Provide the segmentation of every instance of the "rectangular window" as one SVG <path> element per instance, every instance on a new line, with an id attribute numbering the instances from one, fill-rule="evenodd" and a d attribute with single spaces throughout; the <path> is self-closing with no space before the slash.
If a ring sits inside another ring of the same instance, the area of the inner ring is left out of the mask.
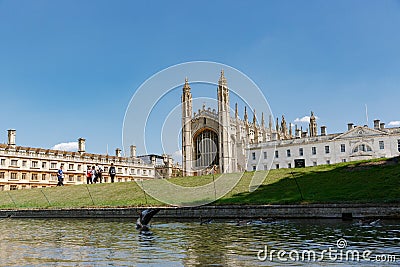
<path id="1" fill-rule="evenodd" d="M 36 174 L 32 174 L 31 176 L 31 180 L 38 180 L 38 175 Z"/>
<path id="2" fill-rule="evenodd" d="M 6 187 L 4 185 L 0 185 L 0 191 L 4 191 L 4 187 Z"/>
<path id="3" fill-rule="evenodd" d="M 346 148 L 345 144 L 341 144 L 341 151 L 342 153 L 346 152 Z"/>
<path id="4" fill-rule="evenodd" d="M 303 156 L 304 154 L 304 152 L 303 148 L 299 148 L 299 156 Z"/>
<path id="5" fill-rule="evenodd" d="M 277 151 L 275 151 L 275 158 L 279 158 L 279 152 Z"/>
<path id="6" fill-rule="evenodd" d="M 290 163 L 288 163 L 288 168 L 292 168 L 292 164 Z"/>
<path id="7" fill-rule="evenodd" d="M 316 155 L 316 147 L 312 147 L 312 155 Z"/>
<path id="8" fill-rule="evenodd" d="M 0 179 L 4 179 L 5 177 L 5 172 L 0 172 Z"/>
<path id="9" fill-rule="evenodd" d="M 131 174 L 134 174 L 132 175 L 136 174 L 135 169 L 131 169 Z"/>
<path id="10" fill-rule="evenodd" d="M 82 176 L 80 175 L 77 176 L 77 181 L 80 182 L 82 181 Z M 105 182 L 106 182 L 106 181 L 105 180 Z"/>
<path id="11" fill-rule="evenodd" d="M 264 159 L 267 159 L 267 152 L 265 152 L 267 151 L 263 152 Z"/>
<path id="12" fill-rule="evenodd" d="M 50 166 L 51 166 L 51 169 L 57 169 L 57 163 L 52 162 Z"/>
<path id="13" fill-rule="evenodd" d="M 379 147 L 382 151 L 385 147 L 384 146 L 384 141 L 379 141 Z"/>
<path id="14" fill-rule="evenodd" d="M 46 162 L 42 162 L 42 168 L 45 169 L 46 169 L 47 165 Z"/>
<path id="15" fill-rule="evenodd" d="M 46 180 L 46 174 L 42 174 L 42 180 Z"/>
<path id="16" fill-rule="evenodd" d="M 280 165 L 278 164 L 276 164 L 276 169 L 279 169 L 280 167 Z"/>
<path id="17" fill-rule="evenodd" d="M 11 160 L 11 166 L 17 166 L 18 162 L 18 160 Z"/>
<path id="18" fill-rule="evenodd" d="M 327 160 L 326 163 L 328 165 L 330 165 L 330 160 Z"/>
<path id="19" fill-rule="evenodd" d="M 289 148 L 287 151 L 287 157 L 291 157 L 291 152 Z"/>
<path id="20" fill-rule="evenodd" d="M 74 175 L 69 175 L 68 178 L 69 178 L 68 181 L 73 182 L 74 180 Z"/>
<path id="21" fill-rule="evenodd" d="M 122 168 L 118 168 L 118 173 L 122 173 Z"/>
<path id="22" fill-rule="evenodd" d="M 26 173 L 22 173 L 22 180 L 26 180 L 27 174 Z"/>
<path id="23" fill-rule="evenodd" d="M 55 174 L 51 174 L 51 179 L 52 181 L 56 181 L 57 179 L 57 175 Z"/>
<path id="24" fill-rule="evenodd" d="M 11 177 L 9 178 L 13 179 L 17 179 L 17 173 L 11 173 Z"/>
<path id="25" fill-rule="evenodd" d="M 400 152 L 400 138 L 398 141 L 398 152 Z"/>
<path id="26" fill-rule="evenodd" d="M 17 190 L 17 188 L 18 190 L 17 185 L 10 185 L 10 190 Z"/>
<path id="27" fill-rule="evenodd" d="M 252 154 L 252 160 L 256 160 L 256 153 L 254 151 Z"/>
<path id="28" fill-rule="evenodd" d="M 314 161 L 313 164 L 313 166 L 317 166 L 317 162 Z"/>
<path id="29" fill-rule="evenodd" d="M 32 161 L 31 163 L 31 167 L 34 168 L 38 168 L 38 161 Z"/>
<path id="30" fill-rule="evenodd" d="M 22 162 L 22 167 L 26 167 L 27 166 L 27 162 L 28 161 L 24 160 Z"/>
<path id="31" fill-rule="evenodd" d="M 81 171 L 81 167 L 83 167 L 79 164 L 78 163 L 77 170 L 80 171 Z"/>
<path id="32" fill-rule="evenodd" d="M 5 164 L 5 159 L 1 159 L 0 161 L 0 165 L 4 166 Z"/>
<path id="33" fill-rule="evenodd" d="M 342 159 L 343 164 L 344 163 L 348 161 L 346 159 Z"/>
<path id="34" fill-rule="evenodd" d="M 147 171 L 145 170 L 143 170 L 143 175 L 147 175 Z"/>
<path id="35" fill-rule="evenodd" d="M 329 146 L 325 146 L 325 153 L 328 154 L 330 153 L 330 147 Z"/>
<path id="36" fill-rule="evenodd" d="M 74 170 L 74 164 L 69 164 L 68 170 L 69 169 L 70 170 Z"/>
<path id="37" fill-rule="evenodd" d="M 256 171 L 256 166 L 255 165 L 251 166 L 253 167 L 253 171 Z"/>

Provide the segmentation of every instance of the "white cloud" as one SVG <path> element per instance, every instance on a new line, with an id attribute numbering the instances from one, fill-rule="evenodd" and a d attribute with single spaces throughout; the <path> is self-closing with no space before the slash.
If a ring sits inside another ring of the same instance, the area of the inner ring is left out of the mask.
<path id="1" fill-rule="evenodd" d="M 388 125 L 391 126 L 400 126 L 400 121 L 391 121 L 391 123 L 390 121 Z"/>
<path id="2" fill-rule="evenodd" d="M 179 150 L 175 151 L 172 155 L 172 159 L 173 157 L 174 162 L 179 162 L 181 165 L 182 161 L 182 150 Z"/>
<path id="3" fill-rule="evenodd" d="M 54 150 L 71 151 L 73 152 L 78 150 L 78 142 L 68 142 L 64 143 L 57 144 L 51 148 Z"/>
<path id="4" fill-rule="evenodd" d="M 309 123 L 310 121 L 310 116 L 305 116 L 301 118 L 297 118 L 293 121 L 296 123 Z M 316 116 L 315 117 L 318 121 L 319 117 Z"/>

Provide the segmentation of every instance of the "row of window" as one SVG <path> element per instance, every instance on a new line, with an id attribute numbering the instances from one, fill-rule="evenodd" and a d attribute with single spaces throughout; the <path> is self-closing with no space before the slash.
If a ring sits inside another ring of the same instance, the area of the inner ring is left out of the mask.
<path id="1" fill-rule="evenodd" d="M 10 190 L 17 190 L 19 189 L 18 186 L 19 185 L 11 185 L 9 186 Z M 44 188 L 48 186 L 41 186 L 31 185 L 30 188 Z M 0 185 L 0 191 L 4 191 L 5 189 L 5 185 Z M 25 185 L 21 185 L 20 187 L 21 189 L 25 189 L 28 187 Z"/>
<path id="2" fill-rule="evenodd" d="M 280 164 L 275 164 L 275 169 L 280 169 Z M 330 160 L 326 160 L 325 164 L 329 165 L 330 163 L 331 165 L 331 161 Z M 287 168 L 292 168 L 292 163 L 288 163 Z M 257 166 L 255 165 L 253 165 L 253 171 L 256 171 L 257 170 Z M 264 165 L 264 170 L 269 170 L 268 165 Z M 313 166 L 317 166 L 318 165 L 316 161 L 313 161 Z M 347 160 L 346 159 L 342 159 L 342 162 L 347 162 Z"/>
<path id="3" fill-rule="evenodd" d="M 130 174 L 135 175 L 151 175 L 151 170 L 143 170 L 137 169 L 133 169 L 132 167 Z M 122 173 L 128 174 L 128 168 L 123 169 L 122 167 L 118 167 L 117 169 L 117 173 L 124 174 Z M 31 161 L 31 168 L 38 169 L 39 169 L 39 161 Z M 18 160 L 14 159 L 10 159 L 10 165 L 14 167 L 18 167 Z M 50 162 L 50 169 L 54 169 L 54 170 L 58 169 L 58 163 L 52 162 Z M 68 164 L 68 168 L 67 171 L 75 171 L 75 164 Z M 5 166 L 6 164 L 6 159 L 0 159 L 0 166 Z M 42 169 L 46 169 L 48 165 L 47 166 L 47 162 L 43 162 L 42 161 L 41 166 Z M 77 171 L 83 171 L 82 166 L 81 164 L 77 164 Z M 22 167 L 27 167 L 27 161 L 23 159 L 22 163 Z M 104 172 L 108 173 L 108 167 L 104 167 Z"/>
<path id="4" fill-rule="evenodd" d="M 39 176 L 42 180 L 47 180 L 48 176 L 48 174 L 39 174 L 33 173 L 29 176 L 30 180 L 39 180 Z M 19 179 L 19 177 L 18 172 L 11 172 L 10 174 L 10 178 L 8 179 L 15 179 L 15 180 Z M 50 180 L 56 181 L 57 179 L 57 175 L 57 173 L 50 174 Z M 26 173 L 21 173 L 21 179 L 23 180 L 27 180 L 28 178 L 28 174 Z M 151 175 L 151 170 L 142 170 L 142 175 Z M 5 179 L 5 172 L 0 172 L 0 179 Z M 136 169 L 131 169 L 131 174 L 136 174 Z M 137 169 L 137 174 L 140 175 L 140 169 Z M 81 181 L 80 177 L 82 177 L 79 175 L 77 181 Z M 122 172 L 122 168 L 119 168 L 118 172 Z M 74 177 L 74 175 L 70 175 L 67 177 Z M 70 180 L 73 181 L 75 180 Z"/>
<path id="5" fill-rule="evenodd" d="M 354 148 L 353 152 L 363 151 L 364 152 L 368 152 L 373 151 L 371 147 L 365 144 L 362 144 Z M 340 145 L 340 151 L 343 153 L 347 152 L 346 151 L 346 147 L 345 143 Z M 384 149 L 385 149 L 384 141 L 379 141 L 379 149 L 383 150 Z M 317 154 L 317 147 L 313 147 L 311 148 L 311 152 L 312 156 Z M 325 154 L 330 154 L 330 146 L 325 146 Z M 286 157 L 291 157 L 292 153 L 290 149 L 289 148 L 286 152 Z M 303 148 L 299 148 L 299 156 L 304 156 L 304 150 Z M 277 149 L 274 154 L 275 158 L 279 158 L 279 152 Z M 263 158 L 267 160 L 267 153 L 265 150 L 263 153 Z M 254 151 L 252 154 L 252 160 L 256 160 L 256 154 Z M 400 140 L 398 140 L 398 150 L 400 153 Z"/>

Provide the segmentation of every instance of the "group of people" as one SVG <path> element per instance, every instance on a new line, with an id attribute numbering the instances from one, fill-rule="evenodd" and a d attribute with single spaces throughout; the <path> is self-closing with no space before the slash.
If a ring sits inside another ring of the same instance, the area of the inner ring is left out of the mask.
<path id="1" fill-rule="evenodd" d="M 101 166 L 96 163 L 96 165 L 91 167 L 91 169 L 89 165 L 87 168 L 86 174 L 87 180 L 87 184 L 91 184 L 99 182 L 100 183 L 102 183 L 102 174 L 104 170 L 103 170 L 102 166 Z M 112 162 L 108 172 L 108 173 L 111 179 L 111 183 L 114 183 L 114 180 L 116 175 L 116 171 L 115 167 L 113 163 Z"/>
<path id="2" fill-rule="evenodd" d="M 87 168 L 86 174 L 87 180 L 87 184 L 92 184 L 97 182 L 102 183 L 102 174 L 104 170 L 103 169 L 101 165 L 95 164 L 97 165 L 90 167 L 89 165 Z M 58 181 L 57 186 L 63 186 L 64 174 L 63 168 L 63 164 L 61 164 L 57 174 Z M 116 175 L 116 171 L 115 167 L 113 163 L 112 162 L 108 172 L 108 173 L 111 179 L 111 183 L 114 183 L 114 180 Z"/>

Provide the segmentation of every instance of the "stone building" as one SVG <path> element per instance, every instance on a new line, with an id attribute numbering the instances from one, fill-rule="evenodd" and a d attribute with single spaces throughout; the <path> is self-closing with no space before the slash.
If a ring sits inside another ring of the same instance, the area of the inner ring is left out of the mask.
<path id="1" fill-rule="evenodd" d="M 247 155 L 246 150 L 249 144 L 265 142 L 274 136 L 278 136 L 278 131 L 272 127 L 272 119 L 269 115 L 269 128 L 265 124 L 264 113 L 261 113 L 261 123 L 258 125 L 255 110 L 253 112 L 252 123 L 249 119 L 247 108 L 245 106 L 243 119 L 239 118 L 238 104 L 235 105 L 235 115 L 231 118 L 230 109 L 230 101 L 228 85 L 223 71 L 221 71 L 217 89 L 218 110 L 212 109 L 205 106 L 193 113 L 191 88 L 186 78 L 183 88 L 182 96 L 181 100 L 182 104 L 182 150 L 183 176 L 201 175 L 209 172 L 212 166 L 217 166 L 219 172 L 224 173 L 229 173 L 242 171 L 246 170 Z M 284 128 L 284 136 L 286 137 L 290 134 Z"/>
<path id="2" fill-rule="evenodd" d="M 218 110 L 207 108 L 203 105 L 197 112 L 193 112 L 191 88 L 186 78 L 182 92 L 182 153 L 183 175 L 188 176 L 205 174 L 210 172 L 212 166 L 217 166 L 218 172 L 225 173 L 282 168 L 309 166 L 383 157 L 392 157 L 400 155 L 400 128 L 385 128 L 385 125 L 378 120 L 374 121 L 374 128 L 372 129 L 367 126 L 355 126 L 349 123 L 347 132 L 336 134 L 327 134 L 327 128 L 322 126 L 319 135 L 315 114 L 311 112 L 308 130 L 287 123 L 283 115 L 281 121 L 276 117 L 275 126 L 270 115 L 268 125 L 265 125 L 264 112 L 261 113 L 261 122 L 257 121 L 256 114 L 253 110 L 253 118 L 250 123 L 246 106 L 244 110 L 244 116 L 242 120 L 238 115 L 238 104 L 235 105 L 235 115 L 231 118 L 230 111 L 230 104 L 228 84 L 223 71 L 221 71 L 217 89 Z"/>
<path id="3" fill-rule="evenodd" d="M 378 158 L 386 158 L 395 157 L 400 155 L 400 127 L 388 128 L 378 120 L 374 120 L 374 128 L 371 128 L 366 125 L 362 126 L 356 126 L 352 123 L 348 124 L 346 132 L 333 134 L 327 134 L 327 128 L 323 125 L 318 136 L 315 115 L 311 113 L 309 128 L 306 132 L 296 127 L 295 132 L 295 136 L 289 136 L 286 138 L 279 138 L 260 143 L 250 144 L 247 148 L 247 170 L 250 171 L 313 166 Z"/>
<path id="4" fill-rule="evenodd" d="M 144 162 L 143 160 L 136 156 L 136 146 L 130 146 L 130 157 L 121 157 L 121 149 L 116 149 L 116 156 L 87 153 L 85 150 L 85 139 L 80 138 L 78 141 L 78 152 L 72 152 L 48 149 L 16 146 L 16 130 L 8 130 L 8 140 L 7 144 L 0 144 L 0 190 L 12 190 L 30 188 L 57 186 L 57 172 L 61 164 L 63 164 L 65 176 L 64 181 L 64 185 L 73 185 L 86 183 L 86 170 L 97 163 L 102 166 L 104 170 L 103 175 L 104 182 L 111 182 L 107 172 L 109 167 L 113 162 L 117 172 L 115 182 L 122 182 L 133 181 L 136 179 L 152 179 L 156 177 L 155 166 Z"/>

